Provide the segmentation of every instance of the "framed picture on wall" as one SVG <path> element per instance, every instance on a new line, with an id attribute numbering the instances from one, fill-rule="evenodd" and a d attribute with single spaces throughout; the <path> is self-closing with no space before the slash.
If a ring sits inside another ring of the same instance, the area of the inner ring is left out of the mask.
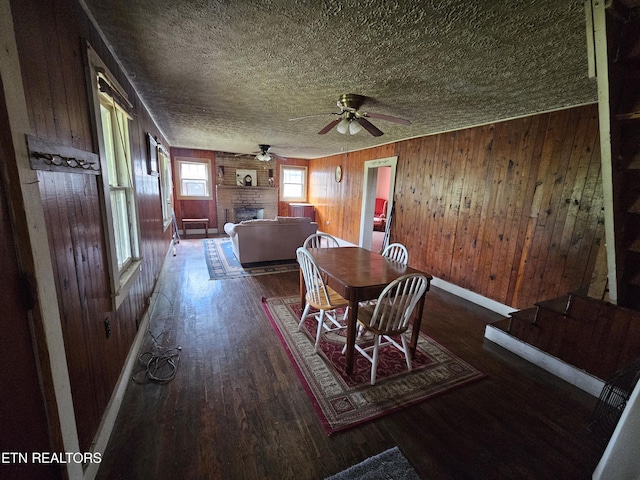
<path id="1" fill-rule="evenodd" d="M 147 133 L 148 153 L 148 174 L 150 175 L 159 176 L 158 157 L 158 143 L 154 137 L 151 134 Z"/>
<path id="2" fill-rule="evenodd" d="M 257 186 L 257 171 L 248 169 L 236 169 L 236 186 Z"/>

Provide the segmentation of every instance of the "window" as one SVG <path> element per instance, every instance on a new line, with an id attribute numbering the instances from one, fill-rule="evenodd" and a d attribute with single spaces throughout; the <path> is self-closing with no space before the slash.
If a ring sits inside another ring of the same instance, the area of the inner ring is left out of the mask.
<path id="1" fill-rule="evenodd" d="M 126 296 L 130 288 L 139 275 L 141 262 L 139 248 L 139 230 L 136 209 L 129 132 L 130 111 L 131 107 L 123 90 L 109 73 L 105 66 L 89 46 L 88 55 L 91 69 L 98 143 L 102 174 L 103 211 L 109 262 L 114 308 L 118 308 Z"/>
<path id="2" fill-rule="evenodd" d="M 213 199 L 212 183 L 211 178 L 211 159 L 206 159 L 194 158 L 176 157 L 178 192 L 178 199 L 195 200 L 209 200 Z"/>
<path id="3" fill-rule="evenodd" d="M 285 201 L 295 201 L 304 202 L 307 198 L 307 167 L 303 166 L 288 166 L 282 165 L 280 172 L 280 200 Z"/>
<path id="4" fill-rule="evenodd" d="M 105 154 L 107 162 L 107 171 L 116 254 L 118 270 L 121 271 L 129 265 L 137 251 L 136 241 L 137 235 L 134 195 L 129 158 L 130 154 L 128 118 L 111 100 L 101 95 L 100 107 L 102 130 Z"/>

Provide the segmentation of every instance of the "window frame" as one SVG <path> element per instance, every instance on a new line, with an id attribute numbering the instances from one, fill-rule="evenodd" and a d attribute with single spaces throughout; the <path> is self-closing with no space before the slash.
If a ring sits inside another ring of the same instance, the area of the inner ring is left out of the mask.
<path id="1" fill-rule="evenodd" d="M 279 195 L 280 201 L 287 202 L 306 202 L 308 195 L 308 167 L 300 165 L 280 165 L 279 186 Z M 303 176 L 302 189 L 303 193 L 302 197 L 295 197 L 285 196 L 284 192 L 285 188 L 285 174 L 287 170 L 303 171 Z"/>
<path id="2" fill-rule="evenodd" d="M 158 145 L 158 157 L 160 180 L 160 191 L 161 207 L 163 219 L 163 230 L 165 231 L 171 225 L 173 218 L 173 186 L 171 162 L 170 154 L 163 145 Z"/>
<path id="3" fill-rule="evenodd" d="M 176 182 L 177 186 L 176 197 L 180 200 L 213 200 L 214 197 L 212 175 L 212 167 L 213 161 L 209 158 L 179 157 L 175 157 L 176 175 Z M 182 163 L 203 164 L 207 167 L 206 179 L 208 192 L 207 195 L 185 195 L 182 190 L 182 183 L 183 179 L 182 175 L 181 166 Z"/>
<path id="4" fill-rule="evenodd" d="M 92 100 L 91 105 L 93 112 L 95 144 L 100 160 L 102 175 L 99 176 L 101 182 L 99 192 L 101 202 L 103 223 L 113 308 L 117 310 L 127 296 L 140 274 L 142 263 L 140 248 L 140 230 L 138 218 L 136 194 L 132 156 L 131 136 L 130 132 L 134 130 L 129 123 L 133 120 L 121 102 L 128 102 L 128 96 L 91 46 L 87 42 L 88 78 Z M 125 120 L 126 132 L 125 145 L 120 145 L 121 151 L 115 160 L 121 167 L 120 175 L 126 174 L 125 185 L 121 185 L 122 177 L 113 184 L 110 183 L 110 175 L 113 181 L 113 162 L 109 159 L 105 142 L 102 114 L 102 108 L 112 109 L 112 114 Z M 114 211 L 111 199 L 111 193 L 124 190 L 126 201 L 128 243 L 131 250 L 130 258 L 119 267 Z M 115 99 L 100 90 L 98 83 L 100 78 L 108 83 L 119 98 Z M 123 166 L 127 172 L 122 171 Z"/>

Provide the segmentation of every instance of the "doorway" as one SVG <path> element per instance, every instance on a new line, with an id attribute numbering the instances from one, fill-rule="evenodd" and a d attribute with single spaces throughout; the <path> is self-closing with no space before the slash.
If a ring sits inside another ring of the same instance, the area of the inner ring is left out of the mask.
<path id="1" fill-rule="evenodd" d="M 397 156 L 376 160 L 366 161 L 364 165 L 363 193 L 361 213 L 359 246 L 371 250 L 374 248 L 378 250 L 381 244 L 381 240 L 374 241 L 374 236 L 379 237 L 378 229 L 374 235 L 374 218 L 376 211 L 376 198 L 386 200 L 385 218 L 389 220 L 389 214 L 391 210 L 393 202 L 397 161 Z M 382 228 L 382 234 L 384 235 L 384 228 Z M 375 228 L 380 228 L 378 224 Z"/>

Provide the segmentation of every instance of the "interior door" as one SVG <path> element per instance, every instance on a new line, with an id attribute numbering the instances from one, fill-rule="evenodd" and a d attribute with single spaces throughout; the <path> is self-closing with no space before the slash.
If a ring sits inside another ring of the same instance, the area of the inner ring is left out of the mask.
<path id="1" fill-rule="evenodd" d="M 378 168 L 383 167 L 391 167 L 389 185 L 387 209 L 387 218 L 391 211 L 394 195 L 397 161 L 397 157 L 390 157 L 386 158 L 368 161 L 364 165 L 363 193 L 360 228 L 359 246 L 367 249 L 371 249 L 373 232 L 373 220 L 376 194 L 377 188 Z"/>

